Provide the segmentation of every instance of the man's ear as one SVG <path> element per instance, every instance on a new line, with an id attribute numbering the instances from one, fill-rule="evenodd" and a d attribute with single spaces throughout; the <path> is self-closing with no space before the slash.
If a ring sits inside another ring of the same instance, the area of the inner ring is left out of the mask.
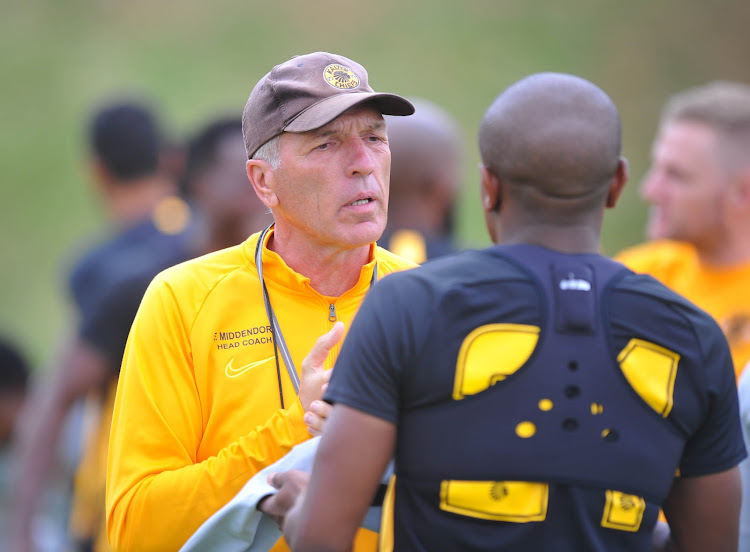
<path id="1" fill-rule="evenodd" d="M 480 190 L 482 206 L 486 213 L 495 212 L 499 212 L 501 203 L 500 192 L 500 183 L 498 179 L 490 169 L 480 162 L 481 186 Z"/>
<path id="2" fill-rule="evenodd" d="M 271 208 L 276 206 L 279 202 L 273 188 L 273 170 L 268 162 L 263 160 L 249 159 L 246 163 L 246 169 L 248 178 L 256 194 L 266 207 Z"/>
<path id="3" fill-rule="evenodd" d="M 614 208 L 624 187 L 628 180 L 629 176 L 629 170 L 627 158 L 620 157 L 615 174 L 609 186 L 606 204 L 606 208 Z"/>

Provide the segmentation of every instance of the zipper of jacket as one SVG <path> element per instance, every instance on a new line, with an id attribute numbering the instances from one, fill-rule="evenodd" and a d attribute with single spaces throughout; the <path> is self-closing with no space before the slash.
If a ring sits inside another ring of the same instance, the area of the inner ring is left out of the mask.
<path id="1" fill-rule="evenodd" d="M 329 308 L 329 314 L 328 319 L 331 323 L 335 323 L 337 320 L 335 305 L 334 303 L 330 303 Z"/>

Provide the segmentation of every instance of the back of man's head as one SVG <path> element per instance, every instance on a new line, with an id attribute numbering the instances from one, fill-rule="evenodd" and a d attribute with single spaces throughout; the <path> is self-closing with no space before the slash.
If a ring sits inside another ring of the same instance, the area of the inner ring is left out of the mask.
<path id="1" fill-rule="evenodd" d="M 91 152 L 103 165 L 115 180 L 126 182 L 153 174 L 158 170 L 161 144 L 160 133 L 156 119 L 150 108 L 143 104 L 134 102 L 123 102 L 109 105 L 98 111 L 92 118 L 89 131 Z"/>
<path id="2" fill-rule="evenodd" d="M 575 210 L 584 209 L 603 204 L 610 183 L 618 168 L 621 148 L 621 124 L 618 111 L 611 99 L 601 89 L 590 82 L 576 76 L 556 73 L 540 73 L 525 78 L 512 85 L 499 95 L 483 117 L 479 134 L 479 144 L 483 165 L 508 185 L 508 193 L 517 197 L 526 208 L 534 209 L 540 201 L 552 202 L 562 208 L 575 203 Z"/>

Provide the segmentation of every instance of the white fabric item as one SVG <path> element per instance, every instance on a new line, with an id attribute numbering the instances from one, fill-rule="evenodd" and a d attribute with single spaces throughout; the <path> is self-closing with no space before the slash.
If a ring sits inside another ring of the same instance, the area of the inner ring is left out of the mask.
<path id="1" fill-rule="evenodd" d="M 315 437 L 295 447 L 279 461 L 263 469 L 250 479 L 234 498 L 202 524 L 179 551 L 183 552 L 267 552 L 278 540 L 282 534 L 275 522 L 256 508 L 259 501 L 264 497 L 278 491 L 267 483 L 267 474 L 295 469 L 310 473 L 320 437 Z M 362 526 L 377 532 L 379 530 L 381 507 L 374 507 L 369 509 Z M 382 480 L 387 483 L 392 473 L 392 465 L 389 466 Z"/>
<path id="2" fill-rule="evenodd" d="M 218 552 L 266 552 L 281 538 L 281 531 L 273 520 L 255 508 L 263 497 L 275 493 L 276 489 L 267 483 L 268 473 L 278 472 L 294 469 L 311 472 L 313 459 L 318 445 L 319 437 L 315 437 L 295 447 L 279 461 L 263 469 L 250 479 L 234 498 L 202 524 L 181 549 L 181 552 L 213 551 Z"/>
<path id="3" fill-rule="evenodd" d="M 739 465 L 742 478 L 742 491 L 743 495 L 740 516 L 740 535 L 738 552 L 750 552 L 750 458 L 746 458 Z M 750 363 L 747 364 L 743 371 L 738 384 L 738 391 L 740 410 L 740 415 L 746 447 L 750 446 Z"/>

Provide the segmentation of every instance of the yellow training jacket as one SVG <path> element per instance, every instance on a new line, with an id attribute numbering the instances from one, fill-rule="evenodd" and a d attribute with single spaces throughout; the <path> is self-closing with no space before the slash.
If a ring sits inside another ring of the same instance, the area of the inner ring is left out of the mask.
<path id="1" fill-rule="evenodd" d="M 107 471 L 107 534 L 113 549 L 143 552 L 178 550 L 196 529 L 242 488 L 249 478 L 287 453 L 293 446 L 311 437 L 303 420 L 303 412 L 280 354 L 279 363 L 285 408 L 281 407 L 274 348 L 254 257 L 260 232 L 241 244 L 164 270 L 149 286 L 132 327 L 124 356 L 113 415 Z M 319 336 L 340 320 L 348 327 L 369 288 L 376 260 L 379 278 L 414 265 L 373 244 L 370 263 L 364 266 L 357 284 L 338 298 L 324 297 L 310 287 L 308 279 L 290 269 L 276 253 L 262 248 L 263 274 L 273 308 L 297 370 Z M 340 348 L 336 347 L 329 358 L 331 368 Z"/>
<path id="2" fill-rule="evenodd" d="M 685 297 L 714 318 L 719 324 L 728 340 L 732 354 L 737 380 L 750 359 L 750 262 L 730 267 L 712 267 L 701 263 L 695 249 L 687 243 L 659 240 L 632 247 L 621 252 L 616 258 L 634 271 L 649 274 L 674 291 Z"/>

